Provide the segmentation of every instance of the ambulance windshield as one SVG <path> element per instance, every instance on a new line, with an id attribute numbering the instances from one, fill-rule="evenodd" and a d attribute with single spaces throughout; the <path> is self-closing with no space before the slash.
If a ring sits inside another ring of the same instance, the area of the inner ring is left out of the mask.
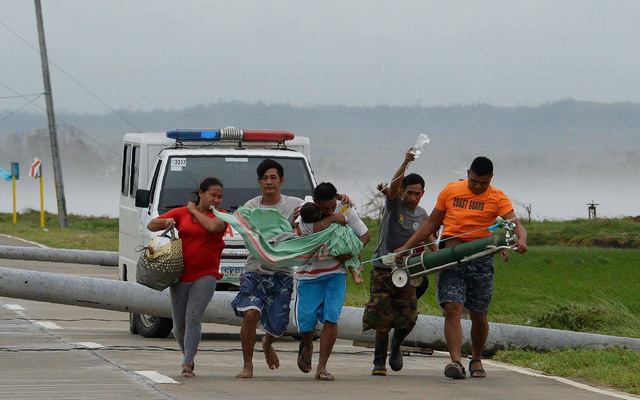
<path id="1" fill-rule="evenodd" d="M 191 193 L 197 189 L 200 182 L 206 177 L 213 176 L 221 180 L 224 187 L 224 195 L 221 208 L 231 213 L 248 200 L 261 194 L 261 189 L 258 183 L 256 169 L 259 164 L 263 161 L 265 157 L 246 157 L 218 156 L 214 157 L 210 156 L 171 156 L 167 164 L 158 205 L 158 213 L 162 214 L 174 208 L 184 206 L 192 197 Z M 283 166 L 285 174 L 285 179 L 281 189 L 282 194 L 302 198 L 312 194 L 313 186 L 311 175 L 303 158 L 270 157 Z"/>

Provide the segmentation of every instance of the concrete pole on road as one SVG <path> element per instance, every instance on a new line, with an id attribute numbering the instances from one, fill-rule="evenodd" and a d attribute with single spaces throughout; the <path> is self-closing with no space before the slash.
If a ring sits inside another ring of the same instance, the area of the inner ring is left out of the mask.
<path id="1" fill-rule="evenodd" d="M 165 317 L 171 317 L 171 306 L 168 292 L 159 292 L 136 283 L 112 280 L 7 268 L 0 268 L 0 297 L 6 297 L 55 303 Z M 486 355 L 491 355 L 498 350 L 528 349 L 542 351 L 567 348 L 624 346 L 635 351 L 640 351 L 640 339 L 502 324 L 490 323 L 490 331 L 486 347 Z M 404 342 L 438 350 L 447 350 L 443 332 L 444 318 L 435 316 L 419 315 L 418 321 L 412 333 Z M 236 293 L 217 291 L 203 316 L 203 322 L 209 322 L 237 326 L 241 326 L 243 319 L 236 317 L 230 305 Z M 343 339 L 366 342 L 374 342 L 373 331 L 362 332 L 362 319 L 363 309 L 355 307 L 344 307 L 339 320 L 339 338 Z M 470 321 L 462 321 L 464 333 L 463 348 L 470 348 Z M 299 333 L 291 321 L 287 329 L 287 333 Z"/>
<path id="2" fill-rule="evenodd" d="M 51 142 L 52 159 L 59 218 L 60 225 L 63 229 L 69 227 L 67 215 L 61 164 L 59 156 L 54 110 L 47 52 L 46 46 L 41 4 L 40 0 L 34 0 L 40 49 L 43 79 L 44 83 L 44 95 L 45 95 L 49 129 Z"/>

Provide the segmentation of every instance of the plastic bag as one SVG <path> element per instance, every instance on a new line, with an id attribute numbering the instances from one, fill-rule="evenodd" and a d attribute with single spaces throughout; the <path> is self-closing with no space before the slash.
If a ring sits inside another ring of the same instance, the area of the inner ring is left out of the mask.
<path id="1" fill-rule="evenodd" d="M 159 236 L 148 245 L 147 248 L 149 250 L 150 254 L 154 254 L 156 250 L 157 250 L 167 244 L 171 241 L 171 239 L 168 235 L 164 234 L 166 235 Z"/>

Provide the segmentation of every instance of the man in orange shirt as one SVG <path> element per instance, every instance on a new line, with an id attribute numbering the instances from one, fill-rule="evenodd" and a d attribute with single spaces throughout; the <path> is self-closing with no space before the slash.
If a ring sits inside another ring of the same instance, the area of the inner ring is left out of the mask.
<path id="1" fill-rule="evenodd" d="M 493 224 L 497 217 L 512 220 L 516 226 L 514 231 L 518 238 L 514 247 L 517 252 L 522 254 L 527 251 L 527 232 L 517 218 L 510 200 L 503 192 L 490 185 L 493 174 L 493 164 L 487 157 L 476 157 L 467 172 L 467 180 L 453 182 L 447 185 L 438 196 L 436 205 L 429 217 L 403 246 L 395 250 L 396 253 L 404 252 L 420 244 L 443 224 L 442 239 L 448 247 L 492 235 L 486 228 Z M 493 288 L 493 256 L 491 255 L 440 272 L 438 282 L 437 293 L 440 304 L 444 311 L 445 322 L 444 331 L 451 361 L 444 369 L 445 376 L 455 379 L 462 379 L 467 376 L 461 361 L 462 330 L 460 319 L 464 308 L 468 308 L 471 321 L 472 359 L 469 364 L 470 377 L 487 377 L 482 365 L 482 354 L 489 330 L 487 316 Z M 504 259 L 508 260 L 507 252 L 502 252 Z"/>

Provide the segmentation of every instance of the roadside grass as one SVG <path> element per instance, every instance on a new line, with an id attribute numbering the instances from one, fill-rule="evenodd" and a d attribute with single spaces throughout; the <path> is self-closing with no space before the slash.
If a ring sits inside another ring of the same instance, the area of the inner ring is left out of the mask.
<path id="1" fill-rule="evenodd" d="M 640 353 L 618 347 L 602 349 L 576 349 L 556 350 L 544 353 L 528 351 L 499 351 L 492 359 L 541 371 L 546 374 L 583 379 L 593 383 L 609 386 L 635 394 L 640 394 L 640 373 L 638 369 L 640 362 Z"/>
<path id="2" fill-rule="evenodd" d="M 631 337 L 640 337 L 640 299 L 637 295 L 640 290 L 638 275 L 640 271 L 640 250 L 624 249 L 606 249 L 593 247 L 533 246 L 525 255 L 512 254 L 508 264 L 496 257 L 494 295 L 489 316 L 491 321 Z"/>
<path id="3" fill-rule="evenodd" d="M 45 230 L 40 227 L 40 212 L 35 210 L 29 210 L 18 214 L 16 224 L 12 222 L 13 217 L 12 213 L 0 213 L 0 233 L 17 237 L 39 243 L 49 247 L 60 248 L 95 250 L 118 251 L 118 222 L 117 218 L 89 217 L 72 214 L 68 215 L 69 229 L 60 229 L 58 215 L 45 213 Z"/>

